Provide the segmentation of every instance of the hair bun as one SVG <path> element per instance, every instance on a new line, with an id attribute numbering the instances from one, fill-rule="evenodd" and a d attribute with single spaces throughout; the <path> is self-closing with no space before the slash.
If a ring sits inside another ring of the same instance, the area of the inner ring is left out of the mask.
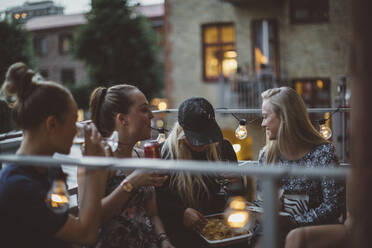
<path id="1" fill-rule="evenodd" d="M 4 88 L 6 93 L 10 95 L 14 95 L 17 97 L 17 101 L 21 100 L 22 101 L 30 94 L 37 84 L 33 82 L 33 78 L 35 74 L 31 69 L 29 69 L 27 65 L 21 62 L 19 62 L 11 65 L 8 70 L 6 74 Z"/>

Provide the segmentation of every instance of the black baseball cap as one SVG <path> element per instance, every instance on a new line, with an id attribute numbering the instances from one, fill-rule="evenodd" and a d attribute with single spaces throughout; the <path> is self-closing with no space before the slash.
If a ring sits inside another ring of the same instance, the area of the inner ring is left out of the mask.
<path id="1" fill-rule="evenodd" d="M 188 99 L 187 99 L 180 104 L 178 111 L 178 121 L 180 125 L 184 130 L 185 135 L 187 139 L 192 145 L 196 146 L 200 146 L 213 143 L 222 141 L 223 137 L 222 133 L 215 119 L 215 115 L 213 107 L 205 98 L 199 97 L 193 97 Z"/>

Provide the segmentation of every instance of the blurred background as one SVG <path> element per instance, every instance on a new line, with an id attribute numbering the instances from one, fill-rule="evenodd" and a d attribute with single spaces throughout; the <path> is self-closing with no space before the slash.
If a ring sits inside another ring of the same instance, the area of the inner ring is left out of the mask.
<path id="1" fill-rule="evenodd" d="M 0 55 L 0 83 L 3 83 L 7 67 L 14 62 L 23 61 L 31 65 L 41 80 L 51 80 L 66 85 L 72 92 L 79 105 L 80 120 L 89 118 L 88 105 L 90 92 L 99 85 L 108 86 L 120 83 L 134 84 L 146 94 L 154 110 L 176 108 L 185 99 L 192 96 L 204 96 L 217 108 L 261 108 L 260 93 L 269 88 L 283 86 L 293 87 L 303 98 L 308 107 L 315 108 L 346 107 L 350 105 L 350 85 L 352 81 L 349 64 L 351 40 L 350 8 L 348 0 L 167 0 L 130 0 L 76 0 L 42 1 L 0 0 Z M 240 160 L 255 160 L 265 142 L 264 133 L 260 126 L 260 114 L 239 114 L 238 117 L 248 119 L 248 137 L 242 140 L 235 137 L 238 121 L 229 114 L 218 114 L 217 120 L 223 130 L 224 136 L 231 141 Z M 333 130 L 332 140 L 336 145 L 341 161 L 349 162 L 350 157 L 350 118 L 348 113 L 342 114 L 337 113 L 325 123 Z M 171 129 L 177 114 L 156 114 L 152 125 Z M 1 133 L 14 129 L 5 105 L 1 111 Z M 330 117 L 332 112 L 311 114 L 311 118 L 317 128 L 316 120 Z"/>

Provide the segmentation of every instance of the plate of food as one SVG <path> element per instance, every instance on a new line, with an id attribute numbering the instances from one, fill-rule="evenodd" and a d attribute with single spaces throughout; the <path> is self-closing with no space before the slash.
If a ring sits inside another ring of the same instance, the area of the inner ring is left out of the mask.
<path id="1" fill-rule="evenodd" d="M 217 247 L 236 243 L 247 242 L 252 238 L 252 233 L 248 230 L 240 231 L 236 231 L 228 226 L 225 221 L 222 212 L 221 214 L 217 214 L 205 216 L 207 220 L 207 223 L 203 229 L 200 233 L 201 238 L 211 247 Z"/>

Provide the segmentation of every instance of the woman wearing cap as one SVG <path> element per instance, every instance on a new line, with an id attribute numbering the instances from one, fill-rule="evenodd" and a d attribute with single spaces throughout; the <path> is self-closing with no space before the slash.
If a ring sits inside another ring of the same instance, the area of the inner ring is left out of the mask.
<path id="1" fill-rule="evenodd" d="M 267 140 L 266 145 L 259 154 L 259 162 L 262 164 L 269 164 L 274 163 L 279 164 L 284 167 L 288 167 L 294 164 L 303 167 L 313 167 L 317 168 L 338 166 L 338 161 L 333 144 L 323 138 L 311 123 L 307 112 L 305 104 L 300 96 L 292 88 L 286 87 L 270 89 L 262 93 L 262 114 L 263 118 L 262 125 L 265 128 Z M 283 210 L 289 213 L 290 217 L 285 221 L 287 225 L 281 229 L 283 235 L 292 228 L 299 226 L 326 224 L 334 224 L 339 222 L 339 217 L 345 213 L 345 187 L 343 183 L 331 177 L 316 178 L 302 177 L 286 177 L 281 179 L 279 183 L 283 193 Z M 259 196 L 261 190 L 259 182 L 258 189 Z M 282 235 L 283 241 L 285 236 Z"/>
<path id="2" fill-rule="evenodd" d="M 200 231 L 206 223 L 205 215 L 223 211 L 225 200 L 218 204 L 218 194 L 220 187 L 216 181 L 216 177 L 204 175 L 192 175 L 186 172 L 180 172 L 170 175 L 162 187 L 157 189 L 157 200 L 159 208 L 159 213 L 172 242 L 177 248 L 188 247 L 201 247 L 202 244 L 198 238 L 196 231 Z M 214 161 L 223 160 L 236 162 L 237 160 L 235 153 L 231 145 L 228 141 L 224 140 L 220 129 L 216 121 L 213 107 L 206 99 L 199 97 L 194 97 L 186 100 L 180 105 L 178 115 L 178 121 L 169 135 L 163 146 L 162 153 L 162 157 L 168 159 L 201 160 Z"/>

